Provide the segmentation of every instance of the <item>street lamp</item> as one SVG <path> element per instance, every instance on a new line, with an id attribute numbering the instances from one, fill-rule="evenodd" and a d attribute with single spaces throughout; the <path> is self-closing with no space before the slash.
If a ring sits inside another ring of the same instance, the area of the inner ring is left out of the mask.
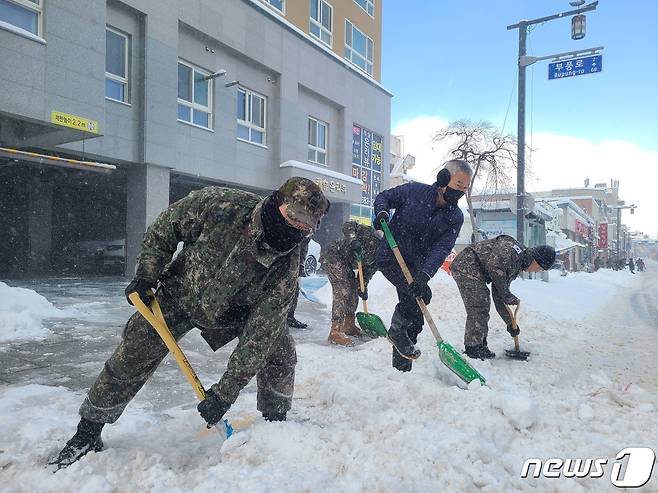
<path id="1" fill-rule="evenodd" d="M 529 27 L 557 19 L 562 19 L 572 15 L 577 17 L 586 12 L 595 10 L 598 4 L 598 0 L 577 9 L 530 20 L 522 20 L 515 24 L 507 26 L 507 30 L 519 29 L 518 70 L 518 88 L 517 95 L 518 99 L 517 108 L 518 113 L 517 126 L 517 241 L 524 244 L 525 206 L 525 125 L 526 87 L 526 66 L 541 60 L 554 57 L 555 55 L 547 57 L 528 57 L 526 44 Z M 579 27 L 578 35 L 584 36 L 585 28 L 584 16 L 582 16 L 582 23 Z M 575 7 L 584 4 L 579 0 L 573 0 L 570 4 Z M 556 56 L 575 54 L 581 52 L 572 52 L 556 55 Z M 572 36 L 574 27 L 572 20 Z M 592 50 L 603 49 L 600 47 Z"/>
<path id="2" fill-rule="evenodd" d="M 585 37 L 586 33 L 586 16 L 582 14 L 572 16 L 571 25 L 571 38 L 574 40 L 579 40 Z"/>

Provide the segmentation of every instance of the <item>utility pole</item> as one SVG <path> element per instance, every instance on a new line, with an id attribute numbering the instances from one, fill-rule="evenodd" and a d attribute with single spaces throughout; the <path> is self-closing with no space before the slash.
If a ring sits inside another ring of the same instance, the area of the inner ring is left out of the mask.
<path id="1" fill-rule="evenodd" d="M 551 58 L 556 55 L 538 58 L 525 56 L 527 51 L 526 45 L 527 35 L 529 26 L 568 16 L 579 14 L 597 9 L 598 0 L 581 8 L 531 20 L 521 20 L 516 24 L 508 26 L 506 30 L 519 29 L 518 70 L 518 110 L 517 133 L 517 241 L 524 245 L 525 209 L 525 123 L 526 89 L 526 66 L 536 62 L 541 59 Z"/>
<path id="2" fill-rule="evenodd" d="M 634 214 L 634 210 L 638 207 L 634 204 L 630 205 L 624 205 L 610 206 L 610 208 L 617 211 L 616 236 L 616 252 L 617 258 L 619 258 L 622 250 L 620 241 L 621 221 L 621 211 L 628 208 L 631 212 L 631 214 Z M 626 233 L 624 236 L 624 247 L 626 244 Z M 620 201 L 621 205 L 625 202 Z"/>
<path id="3" fill-rule="evenodd" d="M 617 241 L 616 245 L 617 245 L 616 251 L 617 249 L 617 257 L 619 260 L 621 250 L 620 245 L 620 241 L 621 219 L 621 208 L 617 209 L 617 211 L 618 215 L 617 216 L 617 225 L 616 229 L 617 235 L 616 234 L 617 238 L 616 239 Z"/>
<path id="4" fill-rule="evenodd" d="M 526 103 L 526 66 L 522 61 L 522 57 L 526 57 L 527 24 L 525 21 L 521 21 L 518 26 L 519 32 L 519 51 L 518 74 L 518 102 L 517 107 L 518 111 L 517 126 L 517 241 L 524 246 L 525 218 L 525 121 L 526 117 L 525 113 Z"/>

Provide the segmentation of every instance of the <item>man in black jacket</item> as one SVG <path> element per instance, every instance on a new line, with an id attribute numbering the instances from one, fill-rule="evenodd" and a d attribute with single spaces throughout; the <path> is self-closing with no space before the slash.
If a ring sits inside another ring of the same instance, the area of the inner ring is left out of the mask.
<path id="1" fill-rule="evenodd" d="M 508 331 L 513 338 L 521 332 L 512 326 L 512 321 L 505 305 L 518 305 L 519 299 L 509 291 L 511 283 L 521 271 L 534 272 L 550 269 L 555 260 L 556 253 L 552 247 L 543 245 L 527 249 L 510 236 L 502 235 L 495 238 L 470 245 L 457 255 L 451 266 L 451 272 L 461 294 L 467 314 L 464 343 L 467 355 L 472 358 L 486 359 L 495 357 L 495 353 L 491 352 L 487 345 L 487 339 L 490 303 L 490 296 L 487 284 L 492 283 L 491 292 L 497 312 L 506 323 Z"/>
<path id="2" fill-rule="evenodd" d="M 380 271 L 396 288 L 399 300 L 394 312 L 388 336 L 393 345 L 393 367 L 401 371 L 411 371 L 412 361 L 420 356 L 420 350 L 414 346 L 423 326 L 423 317 L 415 298 L 422 298 L 426 304 L 430 302 L 432 294 L 428 284 L 451 251 L 459 234 L 463 221 L 463 214 L 458 205 L 459 200 L 469 188 L 473 173 L 467 162 L 460 160 L 452 160 L 447 162 L 437 175 L 437 181 L 431 185 L 413 182 L 380 192 L 375 201 L 374 210 L 376 215 L 375 228 L 381 230 L 381 221 L 390 222 L 389 226 L 414 279 L 412 284 L 408 284 L 385 239 L 381 241 L 378 252 L 377 261 Z M 391 218 L 390 213 L 392 209 L 396 210 Z"/>

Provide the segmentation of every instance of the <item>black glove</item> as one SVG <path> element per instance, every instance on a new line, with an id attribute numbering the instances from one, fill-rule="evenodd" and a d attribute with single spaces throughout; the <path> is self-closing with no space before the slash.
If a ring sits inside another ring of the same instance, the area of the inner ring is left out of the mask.
<path id="1" fill-rule="evenodd" d="M 363 291 L 362 292 L 359 288 L 357 291 L 358 295 L 362 300 L 367 301 L 368 299 L 368 292 L 367 288 Z"/>
<path id="2" fill-rule="evenodd" d="M 374 225 L 374 229 L 377 230 L 382 230 L 381 221 L 384 220 L 388 225 L 389 219 L 390 217 L 388 212 L 384 210 L 379 212 L 376 216 Z"/>
<path id="3" fill-rule="evenodd" d="M 512 337 L 516 337 L 520 334 L 520 330 L 517 323 L 516 328 L 515 330 L 512 325 L 508 326 L 507 329 L 507 330 L 511 336 Z"/>
<path id="4" fill-rule="evenodd" d="M 129 304 L 134 305 L 129 298 L 129 295 L 136 291 L 142 301 L 146 306 L 150 306 L 153 298 L 152 294 L 148 291 L 155 289 L 156 285 L 153 283 L 144 279 L 136 278 L 129 283 L 125 290 L 126 298 Z"/>
<path id="5" fill-rule="evenodd" d="M 421 271 L 415 277 L 413 281 L 409 286 L 409 290 L 412 295 L 416 298 L 421 298 L 426 299 L 429 288 L 427 284 L 430 278 L 426 273 Z"/>
<path id="6" fill-rule="evenodd" d="M 505 304 L 510 305 L 518 305 L 520 301 L 516 296 L 510 293 L 505 297 L 504 302 Z"/>
<path id="7" fill-rule="evenodd" d="M 201 416 L 207 423 L 209 427 L 214 425 L 221 421 L 221 420 L 230 407 L 230 405 L 226 404 L 213 390 L 208 390 L 205 392 L 206 398 L 198 404 L 197 408 Z"/>
<path id="8" fill-rule="evenodd" d="M 356 258 L 358 260 L 362 260 L 364 254 L 363 247 L 360 241 L 356 239 L 355 239 L 351 241 L 350 246 L 352 252 Z"/>

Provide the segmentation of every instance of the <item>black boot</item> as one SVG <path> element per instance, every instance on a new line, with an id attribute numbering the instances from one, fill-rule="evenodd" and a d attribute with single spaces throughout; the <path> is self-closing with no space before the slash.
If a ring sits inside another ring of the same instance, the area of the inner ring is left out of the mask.
<path id="1" fill-rule="evenodd" d="M 55 465 L 57 470 L 67 467 L 78 460 L 89 452 L 100 452 L 103 448 L 103 443 L 101 439 L 101 433 L 104 423 L 98 423 L 89 421 L 81 417 L 75 434 L 67 443 L 57 456 L 49 462 L 49 465 Z"/>
<path id="2" fill-rule="evenodd" d="M 481 344 L 473 346 L 465 346 L 465 352 L 470 358 L 483 360 L 487 359 L 491 359 L 495 358 L 495 353 L 489 350 L 485 339 Z"/>
<path id="3" fill-rule="evenodd" d="M 405 358 L 401 356 L 395 347 L 392 350 L 392 366 L 398 370 L 402 372 L 411 372 L 412 368 L 413 361 Z"/>
<path id="4" fill-rule="evenodd" d="M 391 327 L 388 332 L 388 339 L 401 356 L 409 360 L 414 360 L 419 358 L 421 354 L 420 350 L 416 348 L 409 336 L 407 330 L 411 325 L 405 318 L 401 316 L 397 308 L 396 309 L 391 320 Z"/>
<path id="5" fill-rule="evenodd" d="M 263 413 L 263 418 L 267 421 L 271 422 L 280 421 L 286 421 L 286 412 L 280 413 L 272 412 L 274 413 Z"/>
<path id="6" fill-rule="evenodd" d="M 293 316 L 294 317 L 290 317 L 287 319 L 287 323 L 289 328 L 304 329 L 308 328 L 308 324 L 302 322 L 298 320 Z"/>

